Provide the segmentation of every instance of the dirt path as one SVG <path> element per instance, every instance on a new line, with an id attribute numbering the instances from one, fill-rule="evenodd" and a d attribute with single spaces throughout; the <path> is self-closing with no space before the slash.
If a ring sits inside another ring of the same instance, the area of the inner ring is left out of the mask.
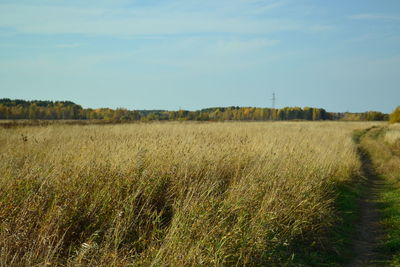
<path id="1" fill-rule="evenodd" d="M 346 266 L 350 267 L 367 266 L 384 266 L 384 263 L 377 251 L 378 246 L 383 234 L 382 230 L 379 224 L 380 219 L 380 215 L 377 202 L 379 193 L 383 190 L 383 182 L 376 173 L 369 157 L 362 149 L 359 149 L 359 154 L 362 161 L 362 170 L 367 180 L 366 183 L 366 188 L 359 202 L 360 212 L 360 219 L 356 228 L 355 238 L 353 247 L 354 259 Z"/>

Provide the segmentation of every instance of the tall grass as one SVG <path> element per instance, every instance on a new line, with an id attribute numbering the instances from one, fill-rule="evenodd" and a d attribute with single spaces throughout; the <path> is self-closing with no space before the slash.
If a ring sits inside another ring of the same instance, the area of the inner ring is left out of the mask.
<path id="1" fill-rule="evenodd" d="M 301 243 L 314 248 L 322 248 L 330 228 L 338 219 L 334 210 L 335 186 L 351 179 L 359 172 L 360 164 L 351 136 L 353 128 L 365 127 L 365 123 L 347 123 L 331 122 L 311 123 L 303 122 L 283 123 L 168 123 L 92 126 L 58 126 L 0 129 L 0 266 L 64 265 L 69 266 L 83 265 L 102 266 L 153 265 L 181 266 L 186 265 L 240 265 L 285 264 L 296 260 L 296 244 Z"/>
<path id="2" fill-rule="evenodd" d="M 396 123 L 398 124 L 394 124 L 390 125 L 385 133 L 385 141 L 389 143 L 391 145 L 399 144 L 400 142 L 400 123 Z"/>

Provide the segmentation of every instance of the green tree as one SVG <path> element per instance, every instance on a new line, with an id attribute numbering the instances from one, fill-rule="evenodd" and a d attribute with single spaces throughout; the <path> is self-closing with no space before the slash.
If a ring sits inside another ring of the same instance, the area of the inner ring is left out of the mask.
<path id="1" fill-rule="evenodd" d="M 321 111 L 319 109 L 315 108 L 313 110 L 312 116 L 312 120 L 320 120 L 321 118 Z"/>
<path id="2" fill-rule="evenodd" d="M 370 121 L 380 121 L 384 120 L 385 114 L 381 113 L 383 112 L 371 111 L 367 111 L 369 112 L 366 112 L 365 116 L 365 120 Z"/>
<path id="3" fill-rule="evenodd" d="M 149 121 L 158 120 L 159 118 L 159 117 L 156 113 L 152 112 L 147 115 L 147 120 Z"/>
<path id="4" fill-rule="evenodd" d="M 230 108 L 226 109 L 223 113 L 223 119 L 226 120 L 232 120 L 233 118 L 233 114 L 231 109 Z"/>
<path id="5" fill-rule="evenodd" d="M 313 109 L 309 107 L 304 107 L 303 118 L 306 120 L 312 120 L 313 118 Z"/>
<path id="6" fill-rule="evenodd" d="M 277 113 L 277 120 L 286 120 L 286 114 L 284 109 L 279 109 Z"/>
<path id="7" fill-rule="evenodd" d="M 35 103 L 31 103 L 29 107 L 29 119 L 38 119 L 39 112 L 38 107 Z"/>
<path id="8" fill-rule="evenodd" d="M 112 120 L 116 122 L 121 122 L 119 121 L 127 120 L 127 118 L 128 110 L 124 108 L 117 108 L 114 112 Z"/>
<path id="9" fill-rule="evenodd" d="M 9 114 L 8 110 L 8 107 L 3 104 L 0 104 L 0 119 L 8 119 Z"/>

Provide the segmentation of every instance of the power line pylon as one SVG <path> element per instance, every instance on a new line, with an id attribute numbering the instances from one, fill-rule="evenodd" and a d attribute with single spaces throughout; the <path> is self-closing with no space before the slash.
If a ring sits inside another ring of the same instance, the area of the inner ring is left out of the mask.
<path id="1" fill-rule="evenodd" d="M 276 97 L 275 92 L 273 92 L 271 100 L 272 102 L 272 109 L 275 109 L 276 99 Z"/>

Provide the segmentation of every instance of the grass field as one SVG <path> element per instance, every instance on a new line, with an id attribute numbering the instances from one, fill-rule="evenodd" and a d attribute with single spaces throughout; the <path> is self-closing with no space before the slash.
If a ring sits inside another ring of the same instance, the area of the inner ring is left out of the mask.
<path id="1" fill-rule="evenodd" d="M 352 138 L 354 130 L 370 127 L 373 123 L 316 122 L 236 123 L 168 123 L 105 125 L 53 125 L 45 127 L 24 127 L 0 128 L 0 266 L 75 266 L 79 265 L 102 266 L 175 266 L 202 265 L 206 266 L 257 265 L 312 264 L 314 251 L 337 252 L 336 241 L 331 235 L 341 218 L 335 208 L 340 186 L 359 178 L 361 164 Z"/>

